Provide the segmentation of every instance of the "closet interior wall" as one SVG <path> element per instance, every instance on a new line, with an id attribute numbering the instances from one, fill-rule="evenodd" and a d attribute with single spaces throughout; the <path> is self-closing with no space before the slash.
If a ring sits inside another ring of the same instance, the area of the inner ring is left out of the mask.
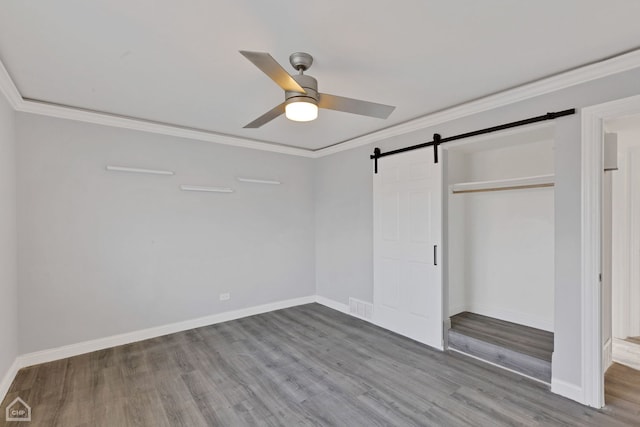
<path id="1" fill-rule="evenodd" d="M 621 339 L 640 336 L 640 264 L 637 260 L 640 254 L 640 117 L 636 117 L 637 125 L 617 130 L 618 139 L 618 170 L 609 172 L 612 183 L 613 216 L 612 221 L 612 257 L 613 337 Z"/>
<path id="2" fill-rule="evenodd" d="M 486 185 L 489 189 L 510 184 L 514 179 L 546 175 L 549 182 L 553 182 L 554 164 L 554 149 L 553 126 L 545 125 L 458 145 L 447 147 L 445 173 L 448 189 L 445 199 L 447 217 L 448 267 L 447 276 L 449 293 L 448 298 L 449 316 L 467 311 L 553 332 L 554 299 L 554 187 L 528 188 L 497 191 L 487 191 L 453 194 L 454 184 L 497 181 Z"/>

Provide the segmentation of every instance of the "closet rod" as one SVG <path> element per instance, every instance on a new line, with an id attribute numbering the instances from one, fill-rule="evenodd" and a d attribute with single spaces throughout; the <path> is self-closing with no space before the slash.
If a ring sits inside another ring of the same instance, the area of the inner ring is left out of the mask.
<path id="1" fill-rule="evenodd" d="M 512 128 L 535 123 L 550 120 L 569 115 L 575 114 L 577 109 L 573 108 L 557 112 L 549 112 L 543 115 L 504 124 L 487 128 L 469 132 L 444 138 L 441 138 L 439 134 L 434 134 L 434 140 L 429 142 L 393 150 L 382 153 L 380 148 L 375 147 L 374 154 L 369 157 L 374 160 L 374 174 L 378 172 L 378 159 L 384 157 L 404 152 L 436 145 L 434 146 L 434 159 L 437 164 L 437 146 L 443 143 L 494 132 Z"/>
<path id="2" fill-rule="evenodd" d="M 542 188 L 553 187 L 555 183 L 545 183 L 541 184 L 535 184 L 517 185 L 505 187 L 493 187 L 480 189 L 460 190 L 453 190 L 452 193 L 455 194 L 471 193 L 486 192 L 490 192 L 510 190 L 523 189 Z"/>

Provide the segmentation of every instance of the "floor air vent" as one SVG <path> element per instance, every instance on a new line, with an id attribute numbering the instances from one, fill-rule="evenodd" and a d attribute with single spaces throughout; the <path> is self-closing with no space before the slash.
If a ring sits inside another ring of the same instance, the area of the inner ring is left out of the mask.
<path id="1" fill-rule="evenodd" d="M 353 298 L 349 298 L 349 313 L 357 317 L 365 319 L 371 320 L 373 316 L 373 304 L 366 302 Z"/>

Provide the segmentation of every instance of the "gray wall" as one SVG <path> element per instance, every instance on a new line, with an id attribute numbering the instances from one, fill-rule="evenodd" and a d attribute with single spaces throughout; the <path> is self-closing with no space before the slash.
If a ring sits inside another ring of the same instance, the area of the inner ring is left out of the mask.
<path id="1" fill-rule="evenodd" d="M 315 294 L 313 167 L 310 159 L 207 143 L 20 113 L 17 117 L 18 155 L 19 299 L 20 353 L 31 352 L 214 314 L 225 311 Z M 162 176 L 106 172 L 106 164 L 175 170 L 176 176 Z M 179 184 L 228 186 L 237 190 L 231 194 L 180 192 Z M 283 185 L 273 186 L 237 182 L 236 176 L 279 179 Z M 231 300 L 219 302 L 219 293 L 231 292 Z"/>
<path id="2" fill-rule="evenodd" d="M 318 159 L 316 167 L 316 284 L 317 294 L 346 304 L 349 296 L 372 301 L 372 163 L 369 158 L 374 146 L 370 145 Z M 579 114 L 557 120 L 555 142 L 556 185 L 555 190 L 555 349 L 553 363 L 554 379 L 581 387 L 581 267 L 581 207 L 580 203 L 581 181 L 581 123 Z M 431 140 L 434 131 L 447 136 L 554 111 L 591 105 L 640 93 L 640 69 L 623 73 L 525 101 L 380 142 L 374 145 L 386 150 Z"/>
<path id="3" fill-rule="evenodd" d="M 314 294 L 345 303 L 350 296 L 372 301 L 372 165 L 368 157 L 374 146 L 363 147 L 312 160 L 24 114 L 17 114 L 18 165 L 18 253 L 20 354 L 264 303 Z M 555 328 L 554 379 L 580 386 L 581 315 L 580 310 L 580 119 L 578 115 L 557 120 L 555 140 L 556 187 L 555 192 Z M 434 131 L 449 135 L 556 110 L 591 105 L 640 93 L 640 69 L 617 75 L 377 143 L 384 150 L 429 140 Z M 12 159 L 2 155 L 3 190 L 1 223 L 9 225 L 5 260 L 16 259 L 12 251 Z M 107 163 L 177 170 L 175 177 L 108 173 L 103 169 Z M 179 192 L 177 187 L 180 183 L 231 186 L 238 191 L 230 195 Z M 282 179 L 282 187 L 253 186 L 235 181 L 236 174 Z M 11 154 L 10 111 L 0 117 Z M 8 289 L 15 291 L 15 275 L 9 262 Z M 222 304 L 217 298 L 220 292 L 232 292 L 231 300 Z M 15 319 L 15 311 L 1 310 Z"/>
<path id="4" fill-rule="evenodd" d="M 8 371 L 18 353 L 18 323 L 17 306 L 18 302 L 17 291 L 17 268 L 16 195 L 16 141 L 14 127 L 14 111 L 0 94 L 0 382 Z"/>

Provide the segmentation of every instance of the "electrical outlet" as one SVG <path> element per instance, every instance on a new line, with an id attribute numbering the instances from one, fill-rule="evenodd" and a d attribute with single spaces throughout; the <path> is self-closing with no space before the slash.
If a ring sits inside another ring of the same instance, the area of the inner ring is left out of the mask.
<path id="1" fill-rule="evenodd" d="M 225 301 L 230 299 L 230 293 L 221 293 L 219 296 L 220 301 Z"/>

